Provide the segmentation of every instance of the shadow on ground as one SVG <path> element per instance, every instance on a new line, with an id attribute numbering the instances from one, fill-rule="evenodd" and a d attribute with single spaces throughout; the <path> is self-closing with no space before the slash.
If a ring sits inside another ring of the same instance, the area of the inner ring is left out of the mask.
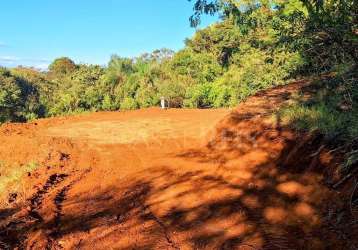
<path id="1" fill-rule="evenodd" d="M 263 98 L 259 95 L 255 97 L 235 111 L 219 124 L 215 135 L 208 143 L 206 147 L 184 151 L 172 156 L 171 161 L 162 166 L 153 166 L 125 179 L 118 179 L 118 183 L 103 187 L 98 183 L 97 191 L 89 193 L 75 192 L 75 185 L 63 184 L 51 201 L 56 205 L 56 214 L 47 220 L 33 219 L 2 230 L 0 236 L 4 245 L 12 246 L 19 245 L 35 249 L 47 248 L 52 249 L 189 249 L 345 249 L 345 241 L 336 241 L 336 235 L 326 224 L 335 214 L 327 214 L 324 200 L 330 197 L 330 192 L 322 183 L 322 177 L 319 173 L 325 165 L 316 160 L 313 152 L 319 148 L 319 138 L 306 137 L 298 138 L 294 132 L 281 126 L 279 122 L 272 120 L 272 113 L 277 105 L 289 99 L 292 93 L 289 88 L 284 89 L 278 88 Z M 185 166 L 176 166 L 176 159 L 184 160 Z M 293 84 L 292 91 L 298 89 Z"/>

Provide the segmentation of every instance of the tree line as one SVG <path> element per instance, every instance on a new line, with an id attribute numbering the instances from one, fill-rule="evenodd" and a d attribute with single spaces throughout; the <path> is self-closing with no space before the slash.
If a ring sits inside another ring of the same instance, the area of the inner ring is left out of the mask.
<path id="1" fill-rule="evenodd" d="M 161 95 L 165 97 L 172 107 L 205 108 L 232 107 L 261 90 L 286 83 L 297 76 L 319 74 L 326 72 L 352 72 L 357 63 L 357 0 L 322 1 L 296 0 L 285 1 L 281 0 L 196 0 L 194 4 L 194 14 L 190 19 L 192 26 L 199 25 L 201 15 L 218 13 L 221 17 L 219 21 L 195 33 L 193 37 L 186 40 L 184 48 L 176 52 L 166 49 L 161 49 L 133 58 L 126 58 L 116 55 L 112 56 L 107 66 L 77 64 L 67 57 L 57 58 L 50 65 L 48 71 L 41 72 L 31 68 L 19 67 L 10 69 L 0 68 L 0 122 L 15 121 L 25 121 L 37 118 L 89 111 L 116 110 L 124 110 L 151 107 L 159 104 Z"/>

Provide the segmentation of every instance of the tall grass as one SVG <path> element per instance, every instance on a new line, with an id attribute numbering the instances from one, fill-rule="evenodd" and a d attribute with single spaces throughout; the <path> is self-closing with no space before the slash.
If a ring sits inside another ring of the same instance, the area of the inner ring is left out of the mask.
<path id="1" fill-rule="evenodd" d="M 25 165 L 21 166 L 11 166 L 0 161 L 0 207 L 8 204 L 9 193 L 16 193 L 19 200 L 20 199 L 25 198 L 26 194 L 26 190 L 22 189 L 21 179 L 28 173 L 32 172 L 38 168 L 38 164 L 34 162 L 31 162 Z"/>
<path id="2" fill-rule="evenodd" d="M 334 77 L 316 82 L 312 87 L 310 99 L 302 93 L 297 97 L 295 101 L 288 106 L 283 108 L 278 111 L 277 115 L 285 125 L 289 125 L 297 129 L 312 132 L 317 132 L 323 135 L 327 141 L 336 146 L 343 146 L 347 149 L 346 158 L 346 162 L 342 166 L 345 171 L 349 171 L 358 164 L 358 85 L 358 74 L 355 66 L 341 72 L 337 72 Z"/>

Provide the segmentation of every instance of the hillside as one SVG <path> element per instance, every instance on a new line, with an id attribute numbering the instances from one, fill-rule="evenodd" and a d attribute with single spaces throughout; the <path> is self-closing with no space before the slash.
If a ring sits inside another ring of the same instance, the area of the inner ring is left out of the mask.
<path id="1" fill-rule="evenodd" d="M 325 148 L 321 138 L 315 134 L 301 133 L 282 123 L 276 110 L 293 102 L 299 92 L 311 95 L 310 82 L 304 80 L 258 93 L 232 110 L 223 109 L 193 110 L 178 109 L 162 110 L 154 108 L 142 110 L 121 112 L 106 112 L 36 120 L 26 124 L 5 124 L 0 129 L 0 149 L 1 167 L 9 172 L 0 178 L 6 186 L 1 186 L 0 231 L 0 248 L 7 249 L 247 249 L 354 249 L 357 245 L 357 228 L 347 202 L 351 192 L 345 184 L 339 187 L 340 193 L 332 189 L 332 184 L 338 181 L 335 171 L 341 160 L 340 155 Z"/>
<path id="2" fill-rule="evenodd" d="M 0 16 L 11 21 L 2 26 L 0 48 L 0 249 L 236 249 L 328 249 L 357 250 L 358 245 L 358 5 L 356 0 L 193 0 L 163 1 L 125 1 L 29 1 L 20 5 L 17 1 L 5 1 L 0 10 Z"/>

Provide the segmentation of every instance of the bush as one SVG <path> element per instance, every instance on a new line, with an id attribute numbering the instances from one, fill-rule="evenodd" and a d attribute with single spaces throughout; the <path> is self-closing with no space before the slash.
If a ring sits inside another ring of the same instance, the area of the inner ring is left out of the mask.
<path id="1" fill-rule="evenodd" d="M 213 84 L 209 95 L 209 99 L 211 100 L 212 106 L 216 108 L 223 107 L 231 107 L 237 105 L 238 102 L 237 97 L 236 91 L 232 86 L 223 84 L 219 81 L 218 81 Z"/>
<path id="2" fill-rule="evenodd" d="M 39 94 L 37 89 L 32 85 L 23 79 L 13 76 L 10 71 L 4 69 L 0 69 L 0 122 L 15 121 L 24 121 L 34 119 L 39 117 L 43 112 L 43 108 L 39 100 Z"/>
<path id="3" fill-rule="evenodd" d="M 76 70 L 77 66 L 70 58 L 66 57 L 62 57 L 54 60 L 49 66 L 49 71 L 52 76 L 57 77 L 61 77 L 65 75 L 69 74 Z"/>
<path id="4" fill-rule="evenodd" d="M 156 89 L 154 87 L 148 86 L 142 86 L 136 91 L 136 95 L 135 98 L 140 108 L 145 108 L 157 105 L 159 102 L 158 94 Z"/>
<path id="5" fill-rule="evenodd" d="M 125 97 L 127 98 L 124 98 L 120 104 L 120 109 L 125 110 L 133 110 L 138 108 L 139 107 L 138 104 L 135 99 L 130 97 Z"/>
<path id="6" fill-rule="evenodd" d="M 196 53 L 190 49 L 185 49 L 178 52 L 170 63 L 170 69 L 177 75 L 185 76 L 189 76 L 193 79 L 195 79 L 197 83 L 201 83 L 214 81 L 217 76 L 221 75 L 223 70 L 221 65 L 218 63 L 217 59 L 214 55 L 207 53 Z"/>
<path id="7" fill-rule="evenodd" d="M 185 86 L 176 79 L 170 79 L 172 80 L 168 80 L 161 82 L 158 86 L 158 93 L 159 97 L 164 97 L 169 103 L 170 107 L 179 107 L 183 106 L 183 101 L 185 94 Z"/>
<path id="8" fill-rule="evenodd" d="M 353 74 L 347 73 L 317 83 L 319 90 L 316 90 L 315 95 L 308 100 L 304 100 L 303 98 L 290 106 L 282 109 L 279 114 L 286 123 L 300 129 L 311 131 L 317 131 L 329 138 L 339 138 L 339 140 L 347 141 L 358 138 L 358 92 L 355 86 L 357 79 L 356 73 L 354 71 Z"/>
<path id="9" fill-rule="evenodd" d="M 103 99 L 102 101 L 101 110 L 106 110 L 111 111 L 116 110 L 120 108 L 120 104 L 119 106 L 118 103 L 114 101 L 112 97 L 108 94 L 105 94 Z"/>
<path id="10" fill-rule="evenodd" d="M 187 89 L 185 97 L 184 104 L 186 107 L 195 108 L 202 108 L 211 107 L 212 103 L 210 99 L 210 94 L 212 86 L 212 84 L 210 83 L 204 83 L 206 84 L 202 84 L 194 85 Z"/>

